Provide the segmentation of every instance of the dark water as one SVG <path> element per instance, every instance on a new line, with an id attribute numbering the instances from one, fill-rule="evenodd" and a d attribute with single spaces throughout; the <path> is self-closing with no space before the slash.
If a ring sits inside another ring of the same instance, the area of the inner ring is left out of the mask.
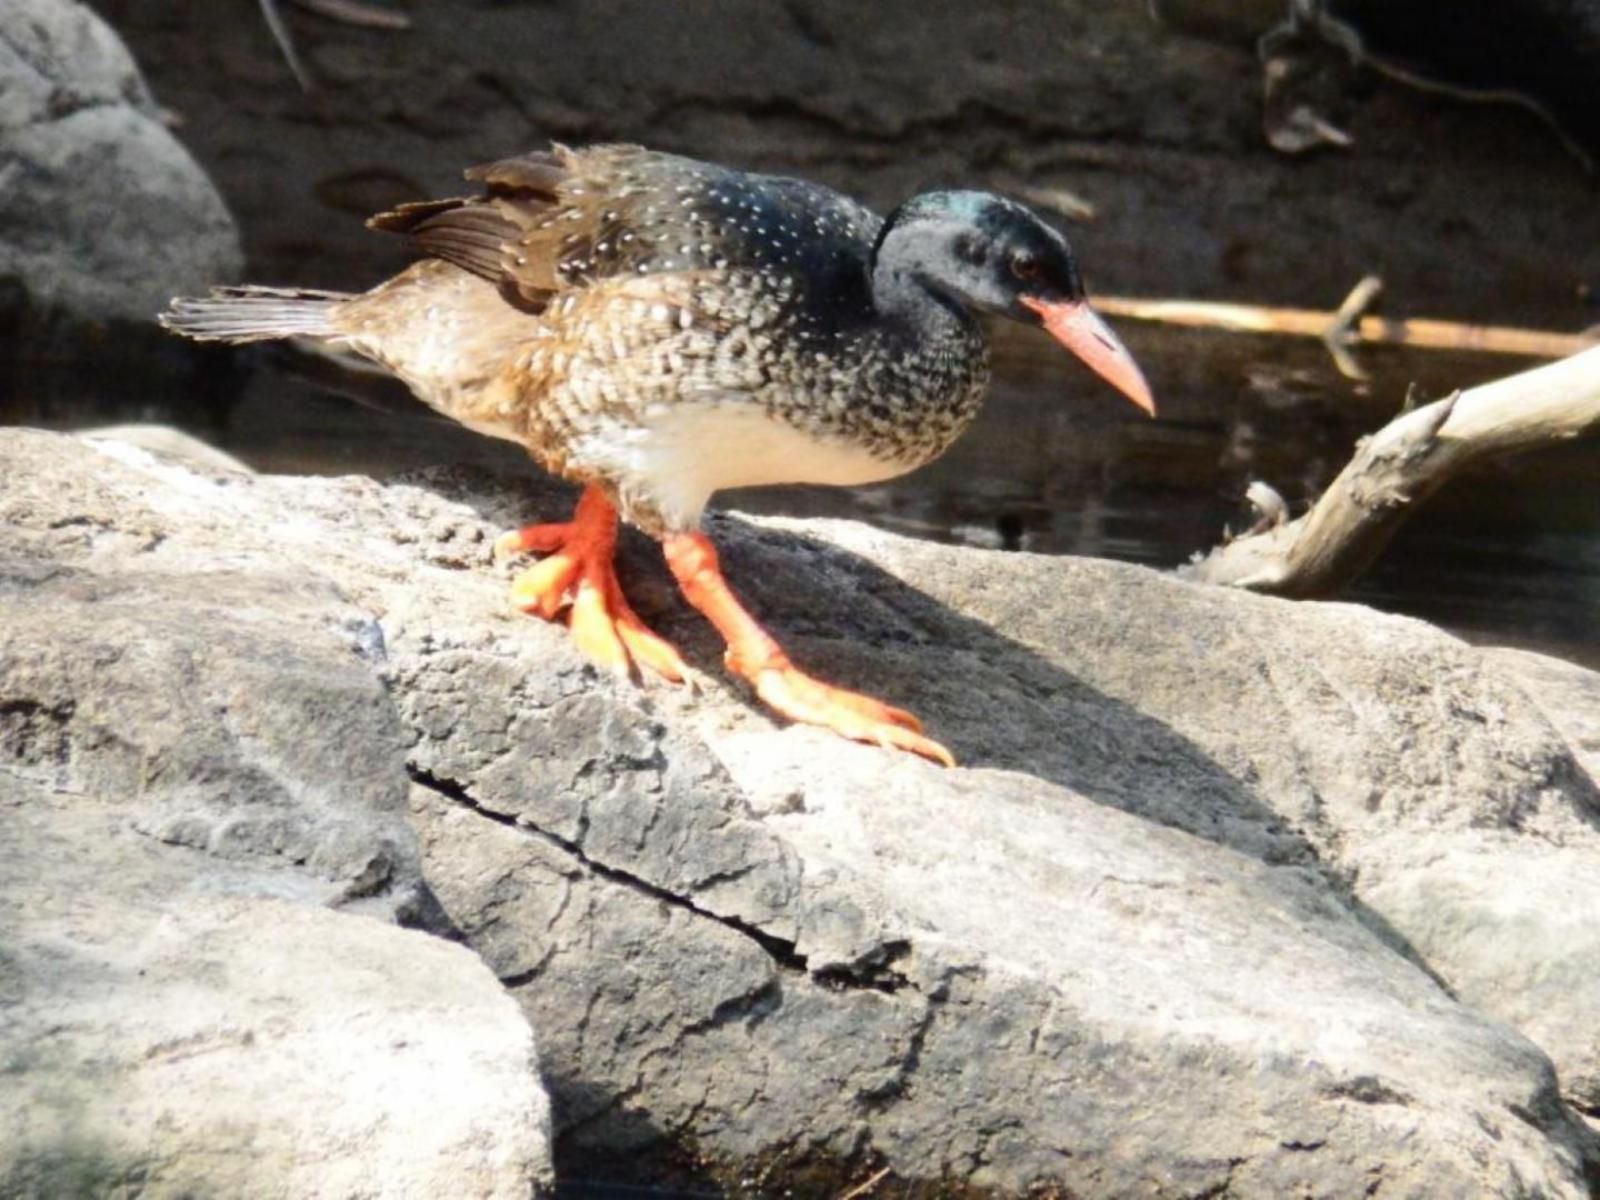
<path id="1" fill-rule="evenodd" d="M 723 504 L 756 511 L 859 518 L 902 533 L 976 545 L 1100 556 L 1172 568 L 1251 520 L 1240 499 L 1252 478 L 1268 481 L 1301 511 L 1345 463 L 1356 440 L 1394 415 L 1412 383 L 1429 398 L 1534 365 L 1524 360 L 1375 348 L 1362 356 L 1373 381 L 1360 385 L 1340 377 L 1317 342 L 1183 331 L 1123 322 L 1120 329 L 1156 388 L 1162 418 L 1152 422 L 1092 378 L 1041 334 L 1008 325 L 996 329 L 996 384 L 984 415 L 944 459 L 900 480 L 861 489 L 784 488 L 728 495 Z M 517 448 L 472 434 L 430 414 L 390 380 L 347 374 L 327 362 L 278 347 L 196 354 L 168 338 L 112 332 L 96 355 L 76 346 L 53 350 L 50 336 L 30 338 L 23 367 L 0 392 L 0 420 L 69 428 L 136 420 L 164 421 L 188 429 L 262 471 L 383 474 L 439 462 L 472 462 L 511 472 L 530 469 Z M 1370 574 L 1343 598 L 1430 619 L 1476 641 L 1531 647 L 1600 668 L 1600 440 L 1592 439 L 1475 470 L 1425 503 Z"/>

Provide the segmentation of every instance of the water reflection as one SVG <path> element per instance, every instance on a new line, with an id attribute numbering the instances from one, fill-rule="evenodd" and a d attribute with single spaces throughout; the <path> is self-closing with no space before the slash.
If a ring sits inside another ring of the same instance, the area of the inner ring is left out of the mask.
<path id="1" fill-rule="evenodd" d="M 1393 416 L 1411 383 L 1425 399 L 1522 369 L 1528 361 L 1378 348 L 1363 352 L 1369 384 L 1339 377 L 1318 342 L 1176 330 L 1123 322 L 1118 329 L 1149 375 L 1162 411 L 1158 422 L 1143 417 L 1041 334 L 1003 323 L 996 326 L 996 385 L 983 417 L 944 459 L 900 480 L 861 489 L 787 488 L 730 493 L 722 502 L 755 511 L 865 519 L 898 532 L 973 545 L 1101 556 L 1170 567 L 1215 544 L 1225 526 L 1249 523 L 1240 498 L 1251 479 L 1267 480 L 1300 512 L 1345 464 L 1356 439 Z M 433 417 L 389 379 L 349 375 L 318 359 L 279 348 L 197 354 L 174 340 L 139 337 L 109 339 L 118 361 L 88 362 L 80 352 L 51 355 L 49 338 L 34 339 L 34 358 L 0 395 L 0 419 L 68 428 L 130 420 L 169 420 L 268 472 L 377 474 L 444 461 L 472 462 L 507 471 L 526 469 L 522 453 Z M 1472 638 L 1541 648 L 1600 668 L 1600 441 L 1591 440 L 1480 468 L 1430 499 L 1349 599 L 1428 618 Z"/>

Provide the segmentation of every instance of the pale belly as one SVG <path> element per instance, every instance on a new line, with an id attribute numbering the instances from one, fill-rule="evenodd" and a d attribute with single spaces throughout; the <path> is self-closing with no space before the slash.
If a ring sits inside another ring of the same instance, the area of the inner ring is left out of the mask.
<path id="1" fill-rule="evenodd" d="M 614 482 L 625 509 L 638 509 L 641 517 L 657 516 L 668 528 L 685 529 L 694 526 L 712 493 L 729 488 L 792 483 L 859 485 L 899 476 L 921 464 L 874 456 L 853 443 L 805 432 L 770 414 L 753 401 L 740 398 L 721 403 L 680 402 L 647 411 L 637 423 L 609 424 L 577 440 L 571 448 L 569 463 Z"/>
<path id="2" fill-rule="evenodd" d="M 561 375 L 560 395 L 538 390 L 537 380 L 549 373 L 520 373 L 511 367 L 527 364 L 541 334 L 541 321 L 506 304 L 492 284 L 449 265 L 430 259 L 350 304 L 341 319 L 346 343 L 391 369 L 434 409 L 482 435 L 516 441 L 561 475 L 607 486 L 630 519 L 650 531 L 693 529 L 711 495 L 726 488 L 799 483 L 847 486 L 876 482 L 906 473 L 941 451 L 949 437 L 925 438 L 901 455 L 869 452 L 859 441 L 804 430 L 777 416 L 763 400 L 737 388 L 649 401 L 641 397 L 675 391 L 682 360 L 738 371 L 716 363 L 715 343 L 697 344 L 702 328 L 663 301 L 640 307 L 633 294 L 643 283 L 624 280 L 605 295 L 595 288 L 583 293 L 596 307 L 595 314 L 564 314 L 592 336 L 574 343 L 570 335 L 558 348 L 586 370 Z M 636 402 L 622 403 L 595 380 L 630 382 Z M 664 350 L 675 369 L 669 380 L 659 368 Z M 621 317 L 611 320 L 610 303 L 627 305 Z M 654 319 L 657 308 L 672 319 Z"/>

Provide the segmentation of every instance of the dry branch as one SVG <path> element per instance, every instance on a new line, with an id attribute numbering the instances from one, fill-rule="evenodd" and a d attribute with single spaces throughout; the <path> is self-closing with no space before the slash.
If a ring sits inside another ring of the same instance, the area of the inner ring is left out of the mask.
<path id="1" fill-rule="evenodd" d="M 1569 358 L 1458 393 L 1404 414 L 1360 443 L 1353 458 L 1304 518 L 1236 538 L 1183 570 L 1189 578 L 1292 597 L 1328 596 L 1358 576 L 1378 555 L 1415 505 L 1470 463 L 1550 445 L 1600 431 L 1600 347 L 1593 347 Z"/>
<path id="2" fill-rule="evenodd" d="M 1374 277 L 1362 281 L 1336 312 L 1219 302 L 1104 296 L 1094 297 L 1095 308 L 1106 315 L 1233 332 L 1318 337 L 1326 342 L 1346 374 L 1355 374 L 1342 351 L 1357 344 L 1385 344 L 1558 359 L 1600 344 L 1600 337 L 1592 333 L 1575 334 L 1513 327 L 1480 325 L 1424 318 L 1410 319 L 1388 318 L 1364 313 L 1380 287 Z"/>

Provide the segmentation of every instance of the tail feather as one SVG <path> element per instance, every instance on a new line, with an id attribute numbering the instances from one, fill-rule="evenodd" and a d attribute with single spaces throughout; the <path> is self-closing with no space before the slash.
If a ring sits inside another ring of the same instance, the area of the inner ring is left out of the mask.
<path id="1" fill-rule="evenodd" d="M 241 343 L 298 336 L 331 337 L 338 334 L 331 321 L 333 310 L 340 304 L 353 298 L 352 294 L 308 289 L 247 286 L 215 288 L 208 297 L 175 297 L 157 319 L 164 328 L 197 340 Z"/>

